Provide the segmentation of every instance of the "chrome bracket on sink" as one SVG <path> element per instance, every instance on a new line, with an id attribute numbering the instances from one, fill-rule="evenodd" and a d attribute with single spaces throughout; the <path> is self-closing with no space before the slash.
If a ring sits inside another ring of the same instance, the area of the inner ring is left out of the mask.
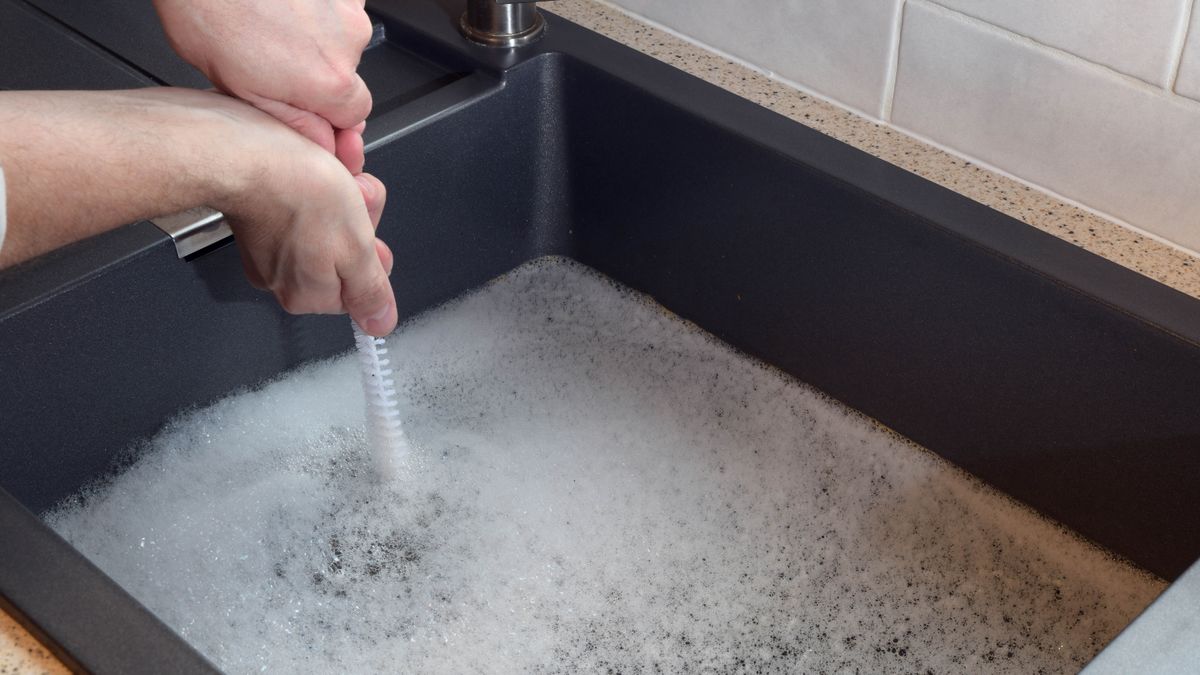
<path id="1" fill-rule="evenodd" d="M 151 222 L 173 239 L 179 259 L 186 259 L 201 251 L 232 237 L 232 232 L 222 213 L 207 207 L 197 207 L 178 213 L 151 218 Z"/>

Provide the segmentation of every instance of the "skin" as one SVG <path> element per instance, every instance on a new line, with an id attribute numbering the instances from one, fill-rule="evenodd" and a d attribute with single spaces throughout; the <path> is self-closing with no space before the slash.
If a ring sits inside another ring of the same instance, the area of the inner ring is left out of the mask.
<path id="1" fill-rule="evenodd" d="M 170 42 L 179 55 L 203 72 L 220 90 L 244 100 L 276 118 L 331 153 L 335 154 L 353 174 L 362 171 L 361 125 L 372 108 L 371 94 L 355 69 L 372 33 L 371 22 L 364 10 L 364 0 L 279 0 L 271 3 L 258 0 L 157 0 L 153 1 Z"/>
<path id="2" fill-rule="evenodd" d="M 121 224 L 202 204 L 224 211 L 236 235 L 248 280 L 257 287 L 272 291 L 285 309 L 294 313 L 349 313 L 368 333 L 383 336 L 396 326 L 395 300 L 386 278 L 392 266 L 392 252 L 372 235 L 385 201 L 384 185 L 364 171 L 362 131 L 373 101 L 356 68 L 372 31 L 361 0 L 284 0 L 266 4 L 253 0 L 154 0 L 171 46 L 227 94 L 161 89 L 121 92 L 0 92 L 0 160 L 9 170 L 9 234 L 0 254 L 0 268 Z"/>
<path id="3" fill-rule="evenodd" d="M 0 92 L 0 157 L 6 173 L 9 231 L 0 255 L 0 268 L 121 224 L 202 204 L 222 210 L 234 231 L 248 279 L 258 287 L 270 290 L 286 310 L 293 313 L 349 313 L 368 333 L 383 336 L 397 324 L 395 302 L 387 276 L 393 263 L 390 250 L 373 236 L 386 198 L 384 186 L 371 175 L 352 171 L 332 153 L 259 109 L 219 93 L 167 88 L 150 89 L 106 92 Z"/>

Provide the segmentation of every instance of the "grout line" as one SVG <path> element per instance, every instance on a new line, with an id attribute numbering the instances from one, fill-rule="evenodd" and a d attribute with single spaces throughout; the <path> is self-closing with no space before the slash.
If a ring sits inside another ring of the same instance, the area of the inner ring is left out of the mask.
<path id="1" fill-rule="evenodd" d="M 1073 64 L 1093 69 L 1108 77 L 1116 79 L 1127 85 L 1159 97 L 1165 96 L 1184 104 L 1200 107 L 1200 102 L 1189 98 L 1176 96 L 1162 87 L 1121 72 L 1103 64 L 1098 63 L 1064 50 L 977 18 L 941 4 L 936 0 L 909 0 L 947 18 L 955 19 L 974 27 L 1000 36 L 1022 46 L 1066 61 Z"/>
<path id="2" fill-rule="evenodd" d="M 762 66 L 758 65 L 683 33 L 664 24 L 621 6 L 610 0 L 590 0 L 595 3 L 640 22 L 742 67 L 762 75 L 782 85 L 820 101 L 825 102 L 877 123 L 881 120 L 876 114 L 868 112 L 813 89 L 808 86 L 782 76 Z M 553 12 L 553 4 L 545 6 L 548 11 Z"/>
<path id="3" fill-rule="evenodd" d="M 889 48 L 890 53 L 881 106 L 880 119 L 890 123 L 894 101 L 896 84 L 898 74 L 900 49 L 902 36 L 903 22 L 906 0 L 897 0 L 893 21 L 891 41 Z"/>
<path id="4" fill-rule="evenodd" d="M 1172 44 L 1174 57 L 1168 67 L 1167 78 L 1165 90 L 1173 93 L 1176 87 L 1184 51 L 1187 43 L 1193 14 L 1195 10 L 1196 0 L 1186 0 L 1183 4 L 1180 19 L 1180 24 L 1177 28 Z"/>

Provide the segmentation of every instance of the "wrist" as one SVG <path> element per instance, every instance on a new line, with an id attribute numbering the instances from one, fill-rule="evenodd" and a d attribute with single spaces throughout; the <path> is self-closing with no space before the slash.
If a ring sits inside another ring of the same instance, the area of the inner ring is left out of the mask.
<path id="1" fill-rule="evenodd" d="M 153 96 L 161 96 L 167 105 L 161 107 L 159 120 L 162 130 L 160 138 L 169 140 L 163 149 L 165 165 L 170 176 L 172 203 L 182 198 L 185 207 L 202 205 L 235 215 L 266 176 L 272 173 L 273 150 L 267 137 L 271 136 L 252 119 L 260 115 L 249 106 L 221 94 L 190 90 L 164 89 L 146 91 Z"/>

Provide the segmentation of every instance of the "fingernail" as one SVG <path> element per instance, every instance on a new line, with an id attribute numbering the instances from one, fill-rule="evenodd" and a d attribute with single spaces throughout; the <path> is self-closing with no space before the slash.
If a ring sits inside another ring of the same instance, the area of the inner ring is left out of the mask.
<path id="1" fill-rule="evenodd" d="M 367 195 L 373 194 L 373 186 L 371 182 L 362 175 L 358 174 L 353 177 Z"/>
<path id="2" fill-rule="evenodd" d="M 365 327 L 368 332 L 375 335 L 383 334 L 389 331 L 391 327 L 388 320 L 391 312 L 391 305 L 383 307 L 379 312 L 367 317 Z"/>

